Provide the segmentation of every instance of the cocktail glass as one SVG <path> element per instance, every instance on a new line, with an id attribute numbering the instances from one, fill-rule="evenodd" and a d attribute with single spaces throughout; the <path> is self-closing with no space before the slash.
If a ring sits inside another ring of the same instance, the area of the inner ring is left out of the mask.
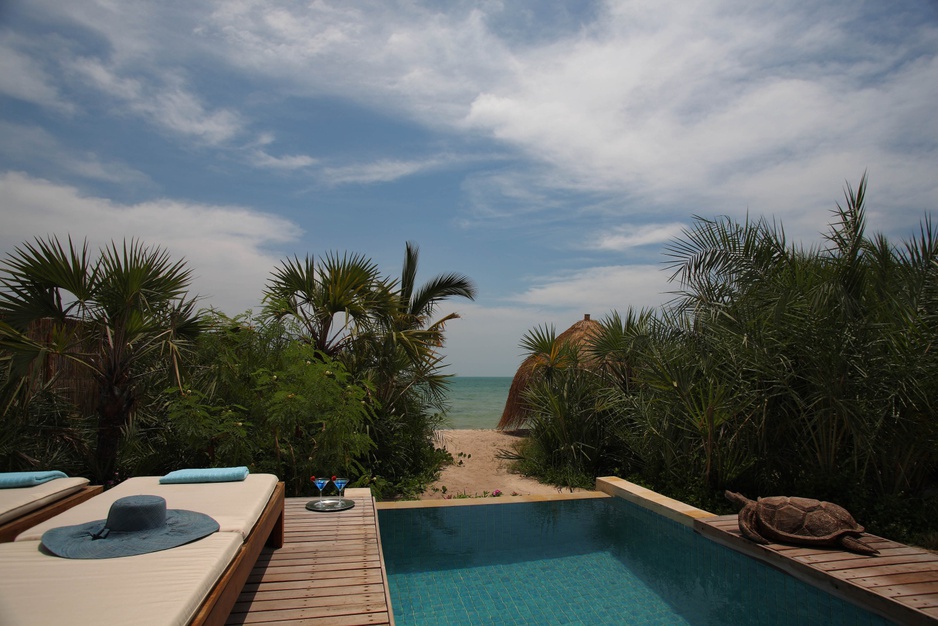
<path id="1" fill-rule="evenodd" d="M 315 485 L 319 491 L 319 498 L 320 508 L 322 505 L 322 492 L 325 487 L 330 483 L 330 479 L 323 477 L 314 477 L 313 481 Z"/>
<path id="2" fill-rule="evenodd" d="M 339 497 L 344 497 L 344 487 L 348 484 L 349 480 L 348 478 L 334 477 L 332 481 L 336 487 L 339 493 Z"/>

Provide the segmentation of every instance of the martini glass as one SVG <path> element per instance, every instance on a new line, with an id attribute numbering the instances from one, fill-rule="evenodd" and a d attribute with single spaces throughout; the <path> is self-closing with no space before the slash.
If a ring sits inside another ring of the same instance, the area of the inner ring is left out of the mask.
<path id="1" fill-rule="evenodd" d="M 322 507 L 322 492 L 325 487 L 330 483 L 330 479 L 323 477 L 317 477 L 313 479 L 315 485 L 319 491 L 319 506 Z"/>
<path id="2" fill-rule="evenodd" d="M 344 487 L 348 484 L 349 480 L 348 478 L 334 477 L 332 480 L 339 493 L 339 497 L 344 497 Z"/>

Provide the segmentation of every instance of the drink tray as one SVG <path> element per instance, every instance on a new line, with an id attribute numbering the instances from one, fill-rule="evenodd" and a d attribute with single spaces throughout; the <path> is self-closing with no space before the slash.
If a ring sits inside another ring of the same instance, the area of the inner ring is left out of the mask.
<path id="1" fill-rule="evenodd" d="M 306 504 L 306 509 L 319 512 L 333 512 L 346 510 L 354 507 L 354 501 L 348 498 L 334 497 L 312 500 Z"/>

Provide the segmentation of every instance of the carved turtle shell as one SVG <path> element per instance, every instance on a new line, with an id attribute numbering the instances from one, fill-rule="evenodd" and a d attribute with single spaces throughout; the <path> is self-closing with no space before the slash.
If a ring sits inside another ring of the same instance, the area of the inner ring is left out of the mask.
<path id="1" fill-rule="evenodd" d="M 835 504 L 808 498 L 779 496 L 763 498 L 753 501 L 738 493 L 725 491 L 726 497 L 741 507 L 738 516 L 738 525 L 743 536 L 756 543 L 763 544 L 773 541 L 815 546 L 836 546 L 862 554 L 875 555 L 879 552 L 859 539 L 864 529 L 845 509 Z"/>
<path id="2" fill-rule="evenodd" d="M 808 498 L 776 496 L 758 499 L 756 503 L 756 514 L 764 535 L 777 535 L 777 539 L 808 543 L 829 544 L 835 542 L 841 535 L 848 534 L 857 536 L 864 531 L 864 527 L 857 523 L 850 513 L 838 505 L 828 502 Z"/>

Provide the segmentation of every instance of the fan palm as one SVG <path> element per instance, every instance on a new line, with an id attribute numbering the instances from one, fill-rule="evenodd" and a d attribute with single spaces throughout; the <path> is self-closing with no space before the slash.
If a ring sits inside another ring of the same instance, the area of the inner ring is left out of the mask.
<path id="1" fill-rule="evenodd" d="M 276 319 L 290 318 L 300 325 L 303 338 L 329 357 L 334 357 L 347 348 L 357 332 L 369 326 L 377 314 L 389 306 L 376 264 L 360 255 L 343 255 L 330 254 L 320 259 L 318 266 L 313 257 L 307 255 L 302 261 L 297 257 L 285 261 L 274 272 L 264 292 L 266 314 Z M 345 315 L 341 327 L 334 327 L 340 314 Z"/>
<path id="2" fill-rule="evenodd" d="M 53 237 L 20 246 L 3 263 L 0 296 L 0 340 L 10 356 L 6 399 L 27 389 L 23 381 L 49 372 L 50 354 L 87 372 L 86 385 L 91 383 L 94 409 L 97 415 L 96 472 L 98 479 L 109 479 L 115 468 L 123 429 L 128 426 L 136 409 L 141 378 L 147 374 L 141 365 L 162 362 L 181 386 L 183 356 L 188 344 L 202 328 L 201 318 L 194 312 L 194 300 L 187 297 L 191 274 L 183 261 L 172 262 L 164 249 L 147 247 L 137 240 L 125 241 L 122 248 L 113 243 L 100 251 L 98 259 L 92 259 L 86 241 L 79 250 L 69 238 L 67 247 Z"/>

